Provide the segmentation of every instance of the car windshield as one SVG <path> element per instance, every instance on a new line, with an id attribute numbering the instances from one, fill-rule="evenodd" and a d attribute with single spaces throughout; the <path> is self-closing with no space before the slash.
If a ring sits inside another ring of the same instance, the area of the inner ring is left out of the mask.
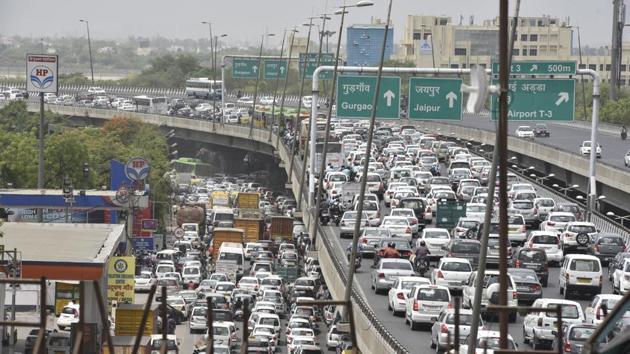
<path id="1" fill-rule="evenodd" d="M 521 282 L 525 283 L 528 282 L 537 282 L 538 280 L 537 275 L 532 271 L 513 271 L 515 272 L 510 271 L 509 273 L 513 280 L 518 283 Z"/>
<path id="2" fill-rule="evenodd" d="M 479 222 L 471 220 L 468 220 L 464 221 L 460 221 L 459 226 L 459 227 L 469 229 L 474 227 L 478 225 L 479 223 Z"/>
<path id="3" fill-rule="evenodd" d="M 623 246 L 624 245 L 624 241 L 621 237 L 613 236 L 607 236 L 605 237 L 601 237 L 597 240 L 600 245 Z"/>
<path id="4" fill-rule="evenodd" d="M 232 284 L 220 284 L 216 286 L 216 291 L 219 291 L 228 292 L 233 290 L 235 286 Z"/>
<path id="5" fill-rule="evenodd" d="M 569 229 L 569 231 L 576 233 L 594 233 L 596 232 L 596 228 L 594 226 L 588 225 L 572 225 Z"/>
<path id="6" fill-rule="evenodd" d="M 472 271 L 471 267 L 469 263 L 459 262 L 445 262 L 442 266 L 442 270 L 446 271 L 463 272 L 470 272 Z"/>
<path id="7" fill-rule="evenodd" d="M 409 224 L 408 223 L 407 219 L 397 218 L 388 218 L 384 220 L 382 225 L 385 226 L 406 226 Z"/>
<path id="8" fill-rule="evenodd" d="M 423 238 L 428 239 L 449 239 L 449 233 L 446 231 L 425 231 L 424 236 Z"/>
<path id="9" fill-rule="evenodd" d="M 499 349 L 500 347 L 499 341 L 499 337 L 482 337 L 477 340 L 477 348 L 495 349 Z M 513 341 L 509 340 L 508 341 L 508 349 L 516 349 Z"/>
<path id="10" fill-rule="evenodd" d="M 520 216 L 509 216 L 508 219 L 508 224 L 513 225 L 523 225 L 524 223 L 524 221 L 522 217 Z"/>
<path id="11" fill-rule="evenodd" d="M 576 221 L 575 216 L 563 215 L 554 215 L 550 216 L 550 221 L 567 223 L 569 222 Z"/>
<path id="12" fill-rule="evenodd" d="M 417 300 L 433 301 L 448 302 L 449 300 L 449 294 L 448 290 L 439 288 L 422 288 L 418 290 L 416 297 Z"/>
<path id="13" fill-rule="evenodd" d="M 576 319 L 580 318 L 580 313 L 578 309 L 575 305 L 565 304 L 561 304 L 562 313 L 562 317 L 565 318 L 572 319 Z M 547 308 L 550 309 L 556 309 L 556 308 L 558 304 L 550 303 L 551 304 L 547 304 Z M 546 315 L 550 317 L 557 317 L 556 313 L 554 312 L 547 312 Z"/>
<path id="14" fill-rule="evenodd" d="M 551 235 L 537 235 L 532 237 L 532 243 L 539 244 L 557 244 L 558 239 L 557 236 Z"/>
<path id="15" fill-rule="evenodd" d="M 207 308 L 203 307 L 196 307 L 198 308 L 194 308 L 192 315 L 193 316 L 205 317 L 207 314 Z"/>
<path id="16" fill-rule="evenodd" d="M 183 273 L 185 275 L 196 275 L 200 273 L 198 268 L 192 267 L 194 268 L 184 268 Z"/>
<path id="17" fill-rule="evenodd" d="M 600 270 L 600 266 L 598 261 L 590 259 L 574 259 L 570 266 L 570 270 L 580 271 L 587 272 L 599 272 Z"/>
<path id="18" fill-rule="evenodd" d="M 470 205 L 466 207 L 466 212 L 480 213 L 485 212 L 485 206 L 481 205 Z"/>
<path id="19" fill-rule="evenodd" d="M 533 204 L 533 202 L 525 201 L 520 201 L 518 202 L 513 202 L 512 206 L 516 209 L 530 209 L 534 207 Z"/>
<path id="20" fill-rule="evenodd" d="M 587 341 L 593 334 L 595 330 L 595 328 L 585 327 L 573 327 L 570 332 L 569 335 L 569 340 L 576 341 Z"/>
<path id="21" fill-rule="evenodd" d="M 412 270 L 412 267 L 410 263 L 406 262 L 386 262 L 382 263 L 381 269 L 394 270 Z"/>
<path id="22" fill-rule="evenodd" d="M 422 282 L 414 281 L 404 281 L 400 283 L 400 288 L 404 290 L 412 290 L 415 286 L 423 284 Z"/>
<path id="23" fill-rule="evenodd" d="M 553 200 L 551 199 L 541 199 L 537 201 L 537 203 L 538 205 L 544 207 L 553 207 L 555 204 Z"/>
<path id="24" fill-rule="evenodd" d="M 452 245 L 451 250 L 454 253 L 461 253 L 472 254 L 472 255 L 481 253 L 480 252 L 480 245 L 479 243 L 469 242 L 457 242 Z"/>
<path id="25" fill-rule="evenodd" d="M 526 262 L 544 262 L 546 261 L 545 252 L 541 250 L 523 250 L 519 255 L 519 259 Z"/>
<path id="26" fill-rule="evenodd" d="M 394 216 L 398 216 L 413 217 L 415 216 L 413 212 L 414 211 L 408 210 L 394 209 L 391 211 L 391 215 Z"/>
<path id="27" fill-rule="evenodd" d="M 224 337 L 229 336 L 229 334 L 230 332 L 228 327 L 218 326 L 213 326 L 213 332 L 214 336 L 219 336 Z"/>
<path id="28" fill-rule="evenodd" d="M 425 206 L 424 205 L 421 201 L 417 200 L 402 200 L 401 203 L 401 207 L 405 208 L 418 209 L 422 208 Z"/>
<path id="29" fill-rule="evenodd" d="M 460 314 L 460 325 L 466 325 L 470 326 L 472 324 L 472 320 L 473 316 L 470 314 Z M 448 314 L 445 321 L 448 324 L 455 324 L 455 315 L 453 314 Z"/>

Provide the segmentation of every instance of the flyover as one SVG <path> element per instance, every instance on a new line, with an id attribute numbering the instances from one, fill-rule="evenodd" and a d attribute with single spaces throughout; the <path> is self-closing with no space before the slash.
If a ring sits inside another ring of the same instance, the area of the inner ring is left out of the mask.
<path id="1" fill-rule="evenodd" d="M 99 109 L 58 106 L 47 106 L 51 111 L 68 116 L 81 117 L 91 124 L 99 124 L 103 121 L 118 116 L 134 117 L 143 121 L 176 130 L 179 137 L 194 139 L 202 139 L 224 146 L 259 152 L 264 151 L 284 162 L 283 167 L 288 170 L 290 157 L 289 152 L 282 144 L 277 145 L 277 135 L 266 130 L 256 129 L 252 131 L 247 127 L 174 117 Z M 382 311 L 375 312 L 373 301 L 368 302 L 372 297 L 366 295 L 364 291 L 366 280 L 360 277 L 354 283 L 353 298 L 354 311 L 357 321 L 359 348 L 370 348 L 372 352 L 405 352 L 407 346 L 400 344 L 399 339 L 404 334 L 399 331 L 391 332 L 383 319 Z M 521 139 L 510 139 L 510 150 L 521 159 L 527 158 L 536 159 L 543 166 L 538 170 L 561 168 L 578 176 L 586 176 L 588 172 L 588 160 L 578 154 L 563 150 L 558 146 L 552 144 L 553 140 L 549 139 L 550 145 Z M 324 277 L 329 285 L 334 298 L 341 299 L 345 287 L 347 263 L 340 244 L 330 231 L 323 228 L 321 235 L 328 235 L 317 239 L 320 260 Z M 424 130 L 449 137 L 453 135 L 463 139 L 491 145 L 494 143 L 494 133 L 487 129 L 466 127 L 467 122 L 463 121 L 456 125 L 433 122 L 424 122 L 417 124 Z M 602 186 L 612 188 L 623 193 L 630 193 L 630 186 L 623 183 L 629 176 L 628 171 L 598 162 L 598 180 Z M 290 183 L 295 195 L 299 194 L 301 162 L 298 158 Z M 304 213 L 305 222 L 309 222 L 309 213 Z M 29 105 L 29 110 L 37 110 L 39 107 Z M 601 140 L 603 145 L 607 145 L 607 140 Z"/>

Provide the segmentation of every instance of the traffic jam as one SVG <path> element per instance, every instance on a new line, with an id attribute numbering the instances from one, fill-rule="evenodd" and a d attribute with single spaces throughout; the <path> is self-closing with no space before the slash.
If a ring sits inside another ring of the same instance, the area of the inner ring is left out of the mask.
<path id="1" fill-rule="evenodd" d="M 184 343 L 188 346 L 194 343 L 193 353 L 206 353 L 207 343 L 212 340 L 214 353 L 228 353 L 239 352 L 246 346 L 246 353 L 270 353 L 313 354 L 322 352 L 321 345 L 340 352 L 352 347 L 348 330 L 338 330 L 334 324 L 340 320 L 342 310 L 331 306 L 299 306 L 298 301 L 330 300 L 330 296 L 320 270 L 317 253 L 312 251 L 305 225 L 295 216 L 296 201 L 291 197 L 275 193 L 263 186 L 248 174 L 233 176 L 221 175 L 203 179 L 193 177 L 189 182 L 176 184 L 175 205 L 172 212 L 177 225 L 173 230 L 175 240 L 169 248 L 153 253 L 137 253 L 136 258 L 142 269 L 135 279 L 135 292 L 147 293 L 156 284 L 155 301 L 161 306 L 164 299 L 167 305 L 168 353 L 182 352 Z M 156 334 L 151 349 L 159 351 L 162 344 L 162 334 Z M 212 317 L 212 333 L 209 333 L 208 318 L 209 309 Z M 161 287 L 166 287 L 167 297 L 162 300 Z M 159 329 L 163 325 L 158 314 Z M 326 332 L 329 326 L 333 329 L 331 333 Z"/>
<path id="2" fill-rule="evenodd" d="M 455 297 L 461 305 L 459 337 L 461 351 L 466 353 L 470 329 L 485 212 L 488 198 L 493 198 L 494 208 L 489 228 L 486 265 L 481 302 L 482 310 L 476 342 L 477 348 L 499 349 L 498 315 L 484 310 L 489 303 L 498 304 L 499 286 L 499 240 L 498 195 L 488 196 L 488 185 L 491 163 L 463 142 L 425 133 L 416 127 L 376 122 L 371 149 L 355 267 L 365 291 L 381 295 L 375 304 L 367 294 L 373 308 L 385 308 L 412 331 L 422 331 L 418 343 L 437 351 L 445 352 L 454 339 Z M 564 352 L 577 353 L 604 318 L 630 287 L 630 253 L 626 252 L 626 235 L 603 232 L 592 222 L 587 222 L 583 207 L 542 188 L 516 171 L 508 173 L 508 306 L 525 305 L 548 308 L 562 305 L 563 342 L 558 342 L 557 316 L 551 312 L 536 312 L 525 315 L 510 312 L 509 348 L 557 349 L 561 347 Z M 357 216 L 360 186 L 367 149 L 366 122 L 332 119 L 331 133 L 341 143 L 343 159 L 340 167 L 328 162 L 323 179 L 323 202 L 320 206 L 319 219 L 327 234 L 337 236 L 349 259 Z M 622 333 L 629 322 L 622 319 L 613 332 Z"/>

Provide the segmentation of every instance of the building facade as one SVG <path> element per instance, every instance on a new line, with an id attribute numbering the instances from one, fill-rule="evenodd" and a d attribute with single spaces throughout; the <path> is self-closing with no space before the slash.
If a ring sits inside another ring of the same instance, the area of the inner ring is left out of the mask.
<path id="1" fill-rule="evenodd" d="M 357 24 L 347 27 L 346 34 L 347 41 L 346 44 L 346 61 L 348 66 L 376 66 L 379 64 L 384 36 L 385 36 L 385 24 L 377 19 L 368 24 Z M 393 28 L 390 26 L 387 32 L 387 39 L 385 51 L 385 60 L 388 60 L 393 54 Z"/>
<path id="2" fill-rule="evenodd" d="M 396 59 L 413 63 L 419 67 L 466 68 L 477 65 L 488 68 L 492 62 L 497 61 L 499 26 L 498 18 L 484 21 L 476 25 L 471 17 L 466 24 L 461 17 L 457 24 L 450 17 L 409 15 Z M 579 55 L 579 51 L 571 50 L 577 46 L 577 27 L 569 25 L 568 21 L 546 16 L 541 17 L 522 17 L 518 19 L 513 55 L 513 60 L 569 60 L 577 62 L 579 68 L 596 70 L 605 82 L 610 81 L 610 55 Z M 620 85 L 630 85 L 630 43 L 624 43 L 620 71 Z"/>

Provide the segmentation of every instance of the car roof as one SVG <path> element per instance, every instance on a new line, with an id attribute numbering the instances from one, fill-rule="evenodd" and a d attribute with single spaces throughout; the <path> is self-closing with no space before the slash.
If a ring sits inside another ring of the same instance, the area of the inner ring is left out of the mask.
<path id="1" fill-rule="evenodd" d="M 466 263 L 470 263 L 468 259 L 455 257 L 443 257 L 439 260 L 443 263 L 446 262 L 457 262 Z"/>

